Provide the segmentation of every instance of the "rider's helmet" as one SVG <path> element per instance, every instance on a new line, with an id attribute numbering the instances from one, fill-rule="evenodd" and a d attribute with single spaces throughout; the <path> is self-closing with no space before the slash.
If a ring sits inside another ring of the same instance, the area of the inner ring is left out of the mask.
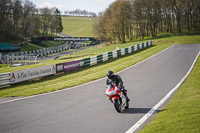
<path id="1" fill-rule="evenodd" d="M 115 74 L 111 71 L 108 71 L 107 73 L 107 77 L 110 79 L 112 79 L 114 75 Z"/>

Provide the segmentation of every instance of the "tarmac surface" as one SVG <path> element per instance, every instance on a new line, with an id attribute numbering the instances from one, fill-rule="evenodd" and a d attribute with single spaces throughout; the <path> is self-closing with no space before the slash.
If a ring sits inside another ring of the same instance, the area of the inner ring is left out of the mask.
<path id="1" fill-rule="evenodd" d="M 46 60 L 55 59 L 64 55 L 71 54 L 76 53 L 74 52 L 79 52 L 79 51 L 87 49 L 93 46 L 83 46 L 85 47 L 75 49 L 70 51 L 66 51 L 53 54 L 46 56 L 47 57 L 38 58 L 38 60 Z"/>
<path id="2" fill-rule="evenodd" d="M 3 133 L 123 133 L 130 129 L 139 120 L 171 90 L 176 86 L 189 70 L 200 50 L 200 45 L 175 45 L 162 52 L 138 64 L 118 73 L 122 77 L 125 86 L 128 91 L 128 95 L 131 100 L 130 103 L 130 108 L 122 113 L 117 113 L 112 103 L 108 101 L 105 95 L 105 78 L 72 88 L 36 96 L 0 102 L 0 132 Z M 154 112 L 154 116 L 158 112 L 162 111 L 162 107 L 169 101 L 169 99 L 159 108 Z M 148 120 L 145 124 L 149 123 L 149 118 Z M 143 127 L 143 124 L 137 131 Z"/>

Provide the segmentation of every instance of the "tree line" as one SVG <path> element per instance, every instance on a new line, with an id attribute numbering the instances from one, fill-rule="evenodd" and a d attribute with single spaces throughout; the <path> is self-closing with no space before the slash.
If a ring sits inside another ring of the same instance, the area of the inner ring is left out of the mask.
<path id="1" fill-rule="evenodd" d="M 88 10 L 83 10 L 77 9 L 73 11 L 64 11 L 64 14 L 68 16 L 78 16 L 91 17 L 96 17 L 97 16 L 96 13 L 87 11 Z"/>
<path id="2" fill-rule="evenodd" d="M 46 36 L 50 33 L 53 34 L 53 32 L 61 32 L 63 29 L 61 16 L 60 11 L 56 8 L 51 8 L 51 9 L 47 7 L 43 8 L 36 8 L 36 4 L 35 6 L 31 1 L 27 0 L 0 0 L 0 42 L 8 41 L 8 40 L 16 42 L 23 42 L 27 40 L 28 38 L 38 36 Z"/>
<path id="3" fill-rule="evenodd" d="M 127 38 L 130 39 L 141 37 L 142 38 L 150 36 L 155 36 L 160 33 L 168 33 L 172 34 L 176 33 L 180 34 L 185 33 L 189 34 L 196 33 L 200 33 L 200 0 L 117 0 L 107 8 L 105 12 L 101 12 L 95 20 L 94 26 L 94 31 L 95 35 L 101 39 L 111 43 L 120 42 L 124 43 Z"/>

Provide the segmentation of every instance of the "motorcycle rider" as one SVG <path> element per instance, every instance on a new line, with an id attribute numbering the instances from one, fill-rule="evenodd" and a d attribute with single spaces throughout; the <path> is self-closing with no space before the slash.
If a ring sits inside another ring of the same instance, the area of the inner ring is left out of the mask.
<path id="1" fill-rule="evenodd" d="M 119 75 L 114 75 L 113 71 L 108 71 L 107 74 L 108 79 L 106 81 L 106 85 L 113 84 L 117 86 L 123 93 L 126 97 L 128 102 L 130 101 L 130 100 L 127 95 L 127 90 L 124 88 L 122 79 L 121 78 Z"/>

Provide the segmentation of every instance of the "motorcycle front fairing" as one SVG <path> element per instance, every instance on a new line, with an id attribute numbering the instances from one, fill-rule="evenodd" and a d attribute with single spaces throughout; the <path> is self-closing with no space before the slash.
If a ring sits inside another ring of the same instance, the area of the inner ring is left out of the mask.
<path id="1" fill-rule="evenodd" d="M 120 91 L 118 87 L 115 85 L 109 84 L 108 86 L 107 84 L 106 93 L 106 95 L 109 97 L 110 101 L 112 97 L 112 100 L 120 98 L 119 97 Z"/>
<path id="2" fill-rule="evenodd" d="M 129 102 L 128 104 L 127 99 L 126 97 L 120 89 L 115 85 L 109 84 L 111 85 L 107 85 L 106 88 L 106 94 L 104 95 L 108 96 L 108 100 L 110 100 L 113 104 L 117 112 L 121 113 L 122 111 L 129 108 Z"/>

